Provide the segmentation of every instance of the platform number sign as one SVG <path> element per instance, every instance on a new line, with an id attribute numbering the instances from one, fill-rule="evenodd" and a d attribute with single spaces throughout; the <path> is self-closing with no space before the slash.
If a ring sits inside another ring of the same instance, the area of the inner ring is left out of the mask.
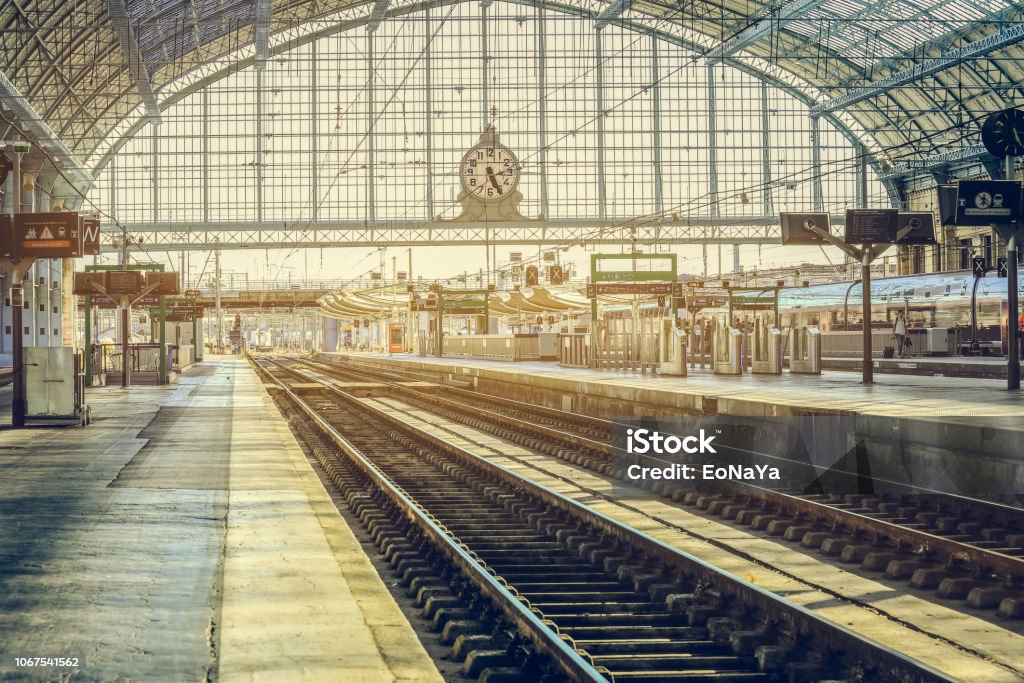
<path id="1" fill-rule="evenodd" d="M 525 276 L 525 282 L 526 286 L 530 287 L 538 285 L 539 279 L 539 269 L 535 266 L 531 266 L 526 267 Z"/>
<path id="2" fill-rule="evenodd" d="M 997 257 L 997 276 L 1000 278 L 1007 278 L 1008 274 L 1007 267 L 1007 257 Z"/>
<path id="3" fill-rule="evenodd" d="M 986 259 L 983 257 L 972 257 L 972 270 L 975 278 L 981 278 L 985 276 L 986 270 Z"/>

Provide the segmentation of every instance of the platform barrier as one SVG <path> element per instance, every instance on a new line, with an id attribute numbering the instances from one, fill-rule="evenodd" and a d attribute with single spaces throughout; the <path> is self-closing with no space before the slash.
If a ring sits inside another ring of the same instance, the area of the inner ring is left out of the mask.
<path id="1" fill-rule="evenodd" d="M 600 320 L 595 327 L 595 338 L 591 350 L 593 367 L 599 369 L 629 370 L 643 372 L 655 372 L 659 364 L 659 346 L 661 317 L 641 317 L 634 323 L 633 319 L 623 318 Z"/>
<path id="2" fill-rule="evenodd" d="M 130 344 L 129 349 L 129 367 L 131 372 L 157 372 L 159 368 L 159 344 Z M 120 374 L 122 367 L 123 357 L 121 344 L 100 344 L 94 346 L 94 372 Z"/>
<path id="3" fill-rule="evenodd" d="M 791 330 L 789 347 L 790 367 L 791 373 L 806 374 L 821 374 L 822 364 L 822 338 L 819 328 L 812 326 L 803 326 Z"/>
<path id="4" fill-rule="evenodd" d="M 712 350 L 713 364 L 713 370 L 715 374 L 740 375 L 743 371 L 742 361 L 743 357 L 743 335 L 739 329 L 726 326 L 719 326 L 714 333 Z"/>
<path id="5" fill-rule="evenodd" d="M 558 342 L 559 352 L 559 366 L 568 367 L 590 368 L 591 360 L 590 350 L 592 341 L 590 332 L 579 334 L 560 334 Z"/>
<path id="6" fill-rule="evenodd" d="M 179 371 L 192 365 L 195 361 L 195 355 L 194 348 L 190 345 L 169 345 L 168 348 L 169 367 L 176 371 Z"/>
<path id="7" fill-rule="evenodd" d="M 782 336 L 779 329 L 768 324 L 764 319 L 756 319 L 752 336 L 751 367 L 752 372 L 758 374 L 781 374 L 783 362 L 782 353 Z"/>
<path id="8" fill-rule="evenodd" d="M 505 334 L 495 335 L 444 336 L 444 348 L 443 355 L 447 357 L 466 357 L 493 360 L 522 361 L 541 360 L 540 339 L 538 334 Z"/>

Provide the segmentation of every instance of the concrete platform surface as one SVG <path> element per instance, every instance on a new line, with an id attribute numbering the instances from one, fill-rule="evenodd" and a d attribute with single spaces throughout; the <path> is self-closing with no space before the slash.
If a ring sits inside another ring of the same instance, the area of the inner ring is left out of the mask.
<path id="1" fill-rule="evenodd" d="M 657 393 L 657 404 L 700 411 L 707 401 L 714 400 L 721 414 L 750 415 L 788 415 L 823 409 L 854 414 L 921 419 L 967 417 L 1024 417 L 1024 394 L 1017 391 L 1010 392 L 997 380 L 923 376 L 875 375 L 875 385 L 862 385 L 860 372 L 825 371 L 819 376 L 790 374 L 726 376 L 714 374 L 710 369 L 691 369 L 687 377 L 651 375 L 632 371 L 600 370 L 563 367 L 556 362 L 512 362 L 457 358 L 423 357 L 411 354 L 341 353 L 321 353 L 321 358 L 347 357 L 377 364 L 393 363 L 406 369 L 458 374 L 471 383 L 473 376 L 486 376 L 519 382 L 528 375 L 530 384 L 540 386 L 556 382 L 562 386 L 572 385 L 576 393 L 613 396 L 627 394 L 642 397 L 645 392 Z"/>
<path id="2" fill-rule="evenodd" d="M 204 361 L 169 387 L 96 388 L 87 391 L 95 422 L 88 428 L 46 428 L 0 432 L 0 643 L 0 680 L 56 680 L 70 670 L 15 667 L 14 657 L 78 657 L 83 664 L 70 680 L 249 681 L 441 681 L 441 676 L 341 517 L 251 368 L 242 359 L 227 357 Z"/>

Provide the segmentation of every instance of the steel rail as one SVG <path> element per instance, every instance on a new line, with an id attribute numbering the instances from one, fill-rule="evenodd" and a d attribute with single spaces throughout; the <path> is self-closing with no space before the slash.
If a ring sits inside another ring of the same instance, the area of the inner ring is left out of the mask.
<path id="1" fill-rule="evenodd" d="M 524 635 L 551 657 L 566 674 L 580 681 L 609 682 L 607 678 L 564 641 L 514 595 L 483 567 L 427 514 L 360 451 L 318 414 L 315 409 L 270 372 L 263 369 L 264 374 L 300 408 L 312 422 L 354 462 L 394 502 L 442 549 L 449 558 L 463 570 L 484 595 L 494 600 L 508 618 L 519 627 Z M 361 407 L 361 403 L 356 397 L 335 388 L 331 389 L 347 402 Z M 312 379 L 308 374 L 271 361 L 293 373 Z"/>
<path id="2" fill-rule="evenodd" d="M 742 579 L 698 557 L 670 545 L 491 461 L 449 440 L 426 431 L 397 416 L 380 410 L 305 371 L 288 368 L 277 360 L 270 361 L 307 380 L 319 384 L 346 403 L 379 419 L 411 437 L 474 466 L 479 470 L 497 475 L 550 506 L 561 510 L 578 520 L 632 546 L 647 556 L 681 568 L 687 574 L 700 574 L 701 581 L 746 606 L 771 615 L 781 616 L 801 634 L 813 633 L 816 647 L 836 652 L 871 652 L 874 662 L 882 666 L 887 673 L 903 681 L 955 681 L 935 669 L 840 625 L 829 621 L 806 608 L 788 601 L 774 593 Z"/>
<path id="3" fill-rule="evenodd" d="M 871 533 L 888 540 L 898 547 L 910 544 L 938 554 L 941 560 L 965 562 L 975 569 L 993 571 L 1002 578 L 1014 581 L 1024 578 L 1024 559 L 962 541 L 958 541 L 886 520 L 845 509 L 832 504 L 762 487 L 748 482 L 731 482 L 744 495 L 757 498 L 782 510 L 792 510 L 797 517 L 822 523 L 838 524 L 851 533 Z M 485 415 L 508 426 L 514 426 L 525 431 L 543 432 L 545 436 L 562 439 L 569 447 L 580 441 L 587 447 L 614 455 L 614 447 L 583 437 L 497 413 L 401 385 L 382 383 L 401 392 L 415 394 L 434 405 L 447 404 L 450 409 L 463 412 L 471 409 L 473 416 Z M 907 494 L 932 495 L 979 508 L 989 508 L 995 513 L 1006 514 L 1015 510 L 1017 515 L 1024 517 L 1024 511 L 1000 504 L 924 488 L 920 488 Z M 649 456 L 641 456 L 644 460 L 665 465 L 669 463 Z M 319 361 L 312 362 L 333 369 L 341 369 Z M 754 453 L 767 458 L 777 458 L 768 454 Z M 592 418 L 601 423 L 608 422 L 600 418 Z M 466 391 L 453 387 L 457 393 Z M 516 401 L 508 400 L 514 403 L 529 406 Z M 544 411 L 557 411 L 544 407 Z M 501 397 L 489 397 L 502 401 Z"/>

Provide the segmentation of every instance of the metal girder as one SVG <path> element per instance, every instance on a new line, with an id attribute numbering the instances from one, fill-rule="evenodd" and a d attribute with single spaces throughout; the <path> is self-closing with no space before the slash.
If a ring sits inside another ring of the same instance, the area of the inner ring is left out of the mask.
<path id="1" fill-rule="evenodd" d="M 367 23 L 367 31 L 371 33 L 375 32 L 384 19 L 390 6 L 390 0 L 375 0 L 374 4 Z"/>
<path id="2" fill-rule="evenodd" d="M 330 221 L 307 227 L 288 227 L 281 224 L 248 222 L 199 224 L 137 223 L 128 227 L 131 233 L 141 238 L 146 251 L 237 249 L 432 246 L 457 245 L 534 245 L 569 246 L 631 243 L 632 237 L 627 228 L 635 224 L 637 243 L 653 245 L 684 244 L 778 244 L 780 233 L 778 216 L 750 216 L 697 217 L 659 223 L 631 224 L 627 221 L 577 220 L 522 222 L 381 223 L 369 224 L 358 221 Z M 832 225 L 842 225 L 845 215 L 832 215 Z M 112 241 L 102 244 L 103 251 L 115 251 Z M 105 230 L 101 233 L 113 241 L 115 230 Z"/>
<path id="3" fill-rule="evenodd" d="M 272 0 L 256 0 L 254 37 L 255 43 L 255 67 L 258 69 L 264 69 L 270 55 L 269 44 L 270 23 L 272 12 Z"/>
<path id="4" fill-rule="evenodd" d="M 57 165 L 57 170 L 65 176 L 79 193 L 84 195 L 94 186 L 94 178 L 84 165 L 64 143 L 17 88 L 4 74 L 0 72 L 0 113 L 23 133 L 33 145 L 43 151 Z"/>
<path id="5" fill-rule="evenodd" d="M 614 0 L 595 18 L 595 30 L 601 30 L 605 27 L 614 19 L 618 17 L 632 6 L 634 0 Z"/>
<path id="6" fill-rule="evenodd" d="M 824 0 L 783 0 L 777 4 L 772 6 L 752 23 L 741 31 L 719 45 L 711 49 L 709 53 L 709 62 L 714 63 L 722 60 L 750 46 L 770 34 L 783 22 L 799 18 L 822 4 Z"/>
<path id="7" fill-rule="evenodd" d="M 937 57 L 926 60 L 911 67 L 898 71 L 868 85 L 851 88 L 843 95 L 812 106 L 812 115 L 819 115 L 847 108 L 859 102 L 885 94 L 890 90 L 938 73 L 950 67 L 1012 45 L 1024 40 L 1024 23 L 1017 23 L 1009 26 L 992 35 L 947 52 Z"/>
<path id="8" fill-rule="evenodd" d="M 152 123 L 160 123 L 161 119 L 159 105 L 143 60 L 135 34 L 129 22 L 129 17 L 124 0 L 107 0 L 107 7 L 112 25 L 118 37 L 119 43 L 128 65 L 128 71 L 134 81 L 145 108 L 147 116 Z"/>
<path id="9" fill-rule="evenodd" d="M 987 150 L 981 145 L 972 145 L 933 155 L 923 159 L 895 163 L 890 170 L 879 175 L 882 180 L 900 178 L 916 172 L 928 172 L 947 165 L 976 161 L 988 154 Z"/>

